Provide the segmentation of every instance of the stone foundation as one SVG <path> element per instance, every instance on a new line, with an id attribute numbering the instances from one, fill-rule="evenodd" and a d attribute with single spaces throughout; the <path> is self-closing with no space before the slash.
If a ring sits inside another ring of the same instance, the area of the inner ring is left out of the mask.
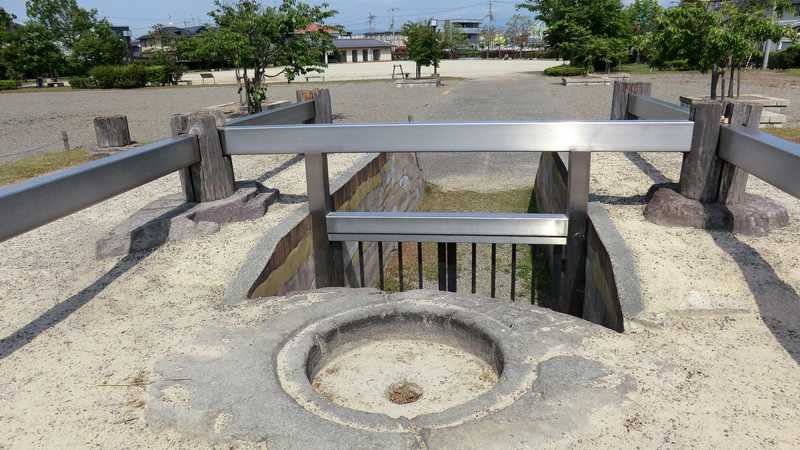
<path id="1" fill-rule="evenodd" d="M 704 203 L 684 197 L 678 191 L 675 184 L 653 186 L 648 194 L 649 201 L 644 212 L 645 219 L 658 225 L 688 227 L 703 229 L 728 231 L 738 234 L 754 236 L 765 236 L 772 230 L 788 225 L 789 217 L 786 209 L 771 199 L 761 196 L 746 194 L 741 203 L 734 205 L 726 205 L 718 203 Z"/>
<path id="2" fill-rule="evenodd" d="M 160 198 L 150 203 L 113 229 L 96 243 L 96 257 L 99 259 L 155 249 L 169 241 L 181 240 L 218 232 L 221 224 L 257 219 L 265 214 L 270 204 L 274 203 L 279 195 L 278 190 L 266 188 L 259 183 L 251 181 L 236 182 L 236 190 L 232 196 L 218 201 L 199 203 L 186 203 L 182 194 L 176 194 Z"/>

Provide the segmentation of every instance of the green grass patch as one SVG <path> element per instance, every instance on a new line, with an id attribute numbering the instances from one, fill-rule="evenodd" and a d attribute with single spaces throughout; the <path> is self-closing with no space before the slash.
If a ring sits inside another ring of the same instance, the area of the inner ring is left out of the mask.
<path id="1" fill-rule="evenodd" d="M 800 143 L 800 128 L 766 128 L 761 130 L 773 135 L 796 143 Z"/>
<path id="2" fill-rule="evenodd" d="M 427 183 L 420 211 L 453 212 L 535 212 L 532 188 L 493 192 L 455 191 L 446 191 L 433 184 Z M 536 282 L 536 297 L 541 298 L 550 294 L 550 278 L 542 252 L 531 252 L 531 245 L 517 245 L 517 287 L 516 296 L 519 301 L 530 299 L 534 278 Z M 418 288 L 417 243 L 403 243 L 404 265 L 403 269 L 405 290 Z M 438 256 L 436 243 L 424 243 L 422 247 L 423 263 L 423 275 L 426 288 L 436 288 Z M 461 284 L 458 291 L 469 290 L 469 277 L 471 265 L 471 253 L 470 244 L 458 244 L 458 268 Z M 397 255 L 394 251 L 386 263 L 385 290 L 392 292 L 399 292 L 399 264 Z M 498 273 L 511 274 L 511 245 L 497 245 L 497 269 Z M 491 244 L 477 244 L 477 270 L 488 273 L 490 267 Z M 479 292 L 488 290 L 489 286 L 478 286 Z M 498 291 L 498 297 L 508 293 Z"/>
<path id="3" fill-rule="evenodd" d="M 21 181 L 62 169 L 70 167 L 90 161 L 93 158 L 89 152 L 81 148 L 77 148 L 68 151 L 38 154 L 25 158 L 5 163 L 0 163 L 0 185 L 5 185 Z"/>

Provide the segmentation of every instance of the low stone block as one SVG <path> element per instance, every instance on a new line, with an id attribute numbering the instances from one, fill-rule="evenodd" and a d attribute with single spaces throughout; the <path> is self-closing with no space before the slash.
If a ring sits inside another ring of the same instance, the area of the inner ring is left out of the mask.
<path id="1" fill-rule="evenodd" d="M 203 203 L 186 203 L 182 195 L 174 194 L 160 198 L 148 204 L 113 229 L 96 243 L 96 258 L 100 259 L 155 249 L 169 241 L 178 241 L 215 233 L 221 228 L 221 224 L 257 219 L 265 214 L 269 206 L 277 200 L 279 195 L 277 190 L 267 188 L 256 182 L 241 182 L 236 184 L 236 191 L 232 196 L 218 201 Z"/>
<path id="2" fill-rule="evenodd" d="M 716 203 L 704 203 L 685 197 L 676 191 L 674 185 L 655 185 L 648 195 L 650 200 L 644 212 L 645 218 L 649 221 L 660 225 L 688 227 L 711 230 L 722 230 L 744 235 L 765 236 L 772 230 L 788 225 L 789 219 L 787 210 L 775 201 L 762 196 L 746 194 L 743 202 L 736 205 L 727 205 Z"/>

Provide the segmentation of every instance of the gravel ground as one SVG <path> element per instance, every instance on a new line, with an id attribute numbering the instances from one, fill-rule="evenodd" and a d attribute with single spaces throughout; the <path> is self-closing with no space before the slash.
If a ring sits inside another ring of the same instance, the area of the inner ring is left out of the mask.
<path id="1" fill-rule="evenodd" d="M 94 261 L 94 242 L 118 222 L 158 196 L 179 191 L 177 177 L 172 175 L 0 244 L 0 404 L 11 405 L 0 412 L 0 448 L 211 448 L 213 444 L 171 432 L 155 433 L 142 419 L 153 360 L 179 350 L 200 330 L 212 327 L 251 327 L 283 308 L 302 307 L 277 299 L 227 308 L 222 305 L 223 288 L 261 233 L 302 205 L 304 169 L 302 161 L 286 165 L 288 157 L 234 158 L 238 178 L 259 178 L 288 195 L 261 220 L 224 226 L 220 233 L 182 242 L 171 242 L 148 254 Z M 606 154 L 593 156 L 592 191 L 608 210 L 633 252 L 644 290 L 644 314 L 626 323 L 628 341 L 598 338 L 585 343 L 588 357 L 617 362 L 637 379 L 637 391 L 624 408 L 598 412 L 581 432 L 568 435 L 554 448 L 800 448 L 800 352 L 800 254 L 797 243 L 800 232 L 800 202 L 758 181 L 751 182 L 750 191 L 771 196 L 789 208 L 791 225 L 762 239 L 656 226 L 642 219 L 643 195 L 656 178 L 676 179 L 680 164 L 680 155 L 645 155 L 648 174 L 624 155 Z M 610 109 L 611 87 L 561 87 L 538 75 L 517 75 L 513 80 L 465 81 L 439 91 L 386 89 L 386 83 L 333 85 L 334 111 L 349 121 L 403 120 L 410 110 L 426 119 L 502 118 L 523 113 L 527 97 L 532 118 L 606 118 Z M 705 79 L 695 75 L 658 75 L 654 89 L 657 97 L 673 101 L 681 93 L 702 93 Z M 488 180 L 505 183 L 493 163 L 486 166 L 490 174 L 472 183 L 472 189 L 495 189 Z M 332 157 L 332 177 L 353 161 L 350 155 Z M 790 86 L 781 92 L 767 84 L 756 92 L 791 97 L 799 94 Z M 0 95 L 0 101 L 23 101 L 29 94 Z M 258 447 L 256 443 L 231 443 L 238 448 Z M 152 125 L 164 127 L 166 111 Z M 291 98 L 294 87 L 285 89 L 284 98 Z M 532 183 L 534 173 L 524 170 L 527 181 Z M 441 164 L 455 164 L 458 156 Z"/>
<path id="2" fill-rule="evenodd" d="M 96 145 L 92 119 L 96 116 L 120 114 L 127 115 L 132 138 L 139 142 L 152 142 L 169 135 L 168 118 L 170 114 L 198 110 L 203 107 L 238 101 L 237 86 L 188 87 L 129 90 L 104 90 L 39 93 L 13 93 L 0 95 L 0 161 L 15 159 L 27 154 L 62 150 L 61 130 L 68 130 L 71 146 L 91 147 Z M 418 115 L 439 98 L 424 89 L 398 89 L 389 81 L 365 81 L 359 82 L 327 83 L 323 85 L 331 90 L 334 111 L 339 122 L 356 121 L 407 121 L 408 115 Z M 305 84 L 269 85 L 268 94 L 270 100 L 295 100 L 295 90 L 307 88 Z"/>

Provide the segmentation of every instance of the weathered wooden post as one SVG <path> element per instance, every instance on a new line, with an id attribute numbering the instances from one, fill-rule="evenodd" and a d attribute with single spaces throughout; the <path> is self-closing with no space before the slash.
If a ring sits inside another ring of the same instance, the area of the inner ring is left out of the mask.
<path id="1" fill-rule="evenodd" d="M 321 153 L 305 154 L 305 163 L 307 183 L 307 190 L 311 222 L 316 288 L 342 286 L 344 282 L 343 251 L 342 243 L 331 243 L 328 239 L 326 217 L 328 213 L 334 210 L 330 193 L 327 154 Z M 297 90 L 296 97 L 298 102 L 313 100 L 315 108 L 315 117 L 312 123 L 321 124 L 327 124 L 332 123 L 332 110 L 330 93 L 326 88 L 317 90 Z"/>
<path id="2" fill-rule="evenodd" d="M 200 155 L 200 162 L 190 167 L 192 185 L 197 201 L 204 202 L 218 200 L 228 197 L 234 193 L 234 178 L 230 158 L 224 155 L 217 127 L 217 122 L 214 116 L 207 112 L 197 112 L 189 115 L 188 121 L 189 125 L 188 134 L 196 136 Z"/>
<path id="3" fill-rule="evenodd" d="M 743 201 L 749 175 L 748 173 L 732 164 L 724 161 L 722 163 L 718 196 L 717 201 L 724 204 L 729 205 L 737 204 Z M 758 129 L 763 108 L 761 104 L 734 101 L 728 105 L 726 114 L 731 128 L 741 127 Z"/>
<path id="4" fill-rule="evenodd" d="M 694 128 L 690 151 L 684 154 L 680 173 L 679 188 L 680 192 L 684 197 L 702 202 L 715 202 L 717 198 L 721 168 L 721 161 L 717 156 L 717 151 L 720 129 L 720 123 L 724 110 L 724 105 L 716 101 L 693 102 L 690 113 L 690 120 L 694 122 Z"/>
<path id="5" fill-rule="evenodd" d="M 123 147 L 132 144 L 128 124 L 127 117 L 123 115 L 116 115 L 114 116 L 103 116 L 94 118 L 94 125 L 98 147 L 103 148 Z"/>
<path id="6" fill-rule="evenodd" d="M 192 178 L 192 173 L 191 168 L 186 168 L 179 170 L 180 179 L 183 193 L 187 202 L 198 202 L 199 200 L 198 196 L 194 189 Z M 174 137 L 187 134 L 189 130 L 189 114 L 172 114 L 169 119 L 170 135 Z"/>
<path id="7" fill-rule="evenodd" d="M 651 96 L 652 83 L 646 82 L 615 81 L 613 86 L 612 103 L 612 107 L 610 117 L 611 120 L 617 120 L 636 119 L 628 113 L 628 98 L 629 94 L 636 94 L 644 96 Z"/>

